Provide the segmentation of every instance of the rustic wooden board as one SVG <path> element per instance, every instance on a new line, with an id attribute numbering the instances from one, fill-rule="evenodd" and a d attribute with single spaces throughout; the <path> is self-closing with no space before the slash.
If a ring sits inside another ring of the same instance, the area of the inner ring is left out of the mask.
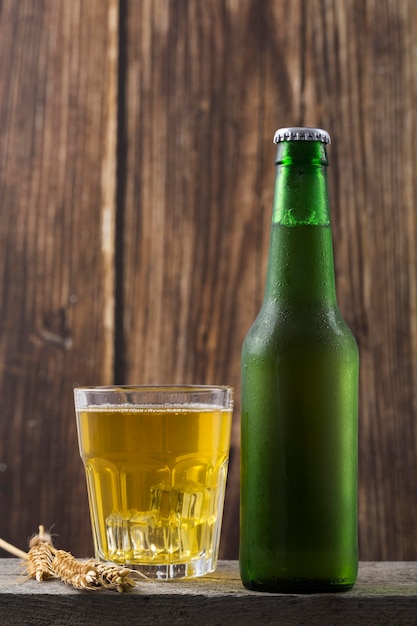
<path id="1" fill-rule="evenodd" d="M 112 222 L 114 218 L 116 66 L 113 58 L 117 48 L 117 1 L 83 2 L 12 0 L 1 3 L 0 30 L 0 162 L 1 215 L 0 220 L 0 391 L 1 399 L 0 434 L 0 536 L 23 547 L 40 522 L 51 526 L 67 545 L 88 555 L 92 551 L 85 483 L 77 446 L 72 391 L 74 384 L 111 383 L 113 374 L 114 248 Z"/>
<path id="2" fill-rule="evenodd" d="M 273 188 L 273 132 L 278 125 L 324 125 L 332 134 L 330 181 L 332 197 L 337 280 L 340 305 L 359 342 L 362 359 L 360 413 L 360 543 L 362 558 L 417 558 L 415 478 L 417 474 L 415 381 L 417 376 L 416 255 L 417 244 L 416 181 L 411 168 L 416 127 L 416 4 L 409 1 L 350 1 L 272 2 L 212 0 L 206 3 L 143 0 L 126 4 L 124 40 L 126 44 L 126 88 L 124 99 L 126 183 L 124 197 L 124 377 L 131 382 L 222 382 L 236 386 L 236 414 L 221 554 L 236 557 L 237 543 L 240 347 L 245 334 L 260 306 L 264 284 Z"/>
<path id="3" fill-rule="evenodd" d="M 291 595 L 258 593 L 245 590 L 240 581 L 237 562 L 220 562 L 216 572 L 204 578 L 186 581 L 138 583 L 132 592 L 121 594 L 112 591 L 86 592 L 77 591 L 57 581 L 38 582 L 19 578 L 18 560 L 4 558 L 0 563 L 0 606 L 2 623 L 6 626 L 29 623 L 34 626 L 78 624 L 92 626 L 118 623 L 129 624 L 147 624 L 199 625 L 238 624 L 243 626 L 284 624 L 289 626 L 305 624 L 321 626 L 375 626 L 414 626 L 417 607 L 417 563 L 361 563 L 358 581 L 353 590 L 340 594 Z"/>
<path id="4" fill-rule="evenodd" d="M 39 523 L 55 526 L 59 545 L 83 556 L 92 553 L 84 480 L 77 450 L 71 388 L 76 384 L 183 382 L 227 383 L 236 387 L 236 407 L 221 556 L 237 557 L 238 522 L 240 347 L 246 332 L 259 309 L 264 287 L 274 177 L 272 135 L 282 125 L 322 125 L 331 132 L 330 171 L 338 293 L 341 309 L 357 337 L 361 353 L 360 442 L 360 549 L 362 559 L 417 559 L 415 476 L 417 472 L 417 217 L 417 184 L 414 172 L 414 145 L 417 134 L 417 4 L 412 0 L 262 0 L 168 0 L 4 1 L 0 4 L 0 388 L 2 395 L 0 422 L 0 535 L 22 547 Z"/>

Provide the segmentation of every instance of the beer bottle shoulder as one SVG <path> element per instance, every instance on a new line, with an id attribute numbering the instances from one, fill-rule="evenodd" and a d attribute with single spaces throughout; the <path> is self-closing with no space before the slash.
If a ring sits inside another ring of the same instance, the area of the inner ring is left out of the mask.
<path id="1" fill-rule="evenodd" d="M 334 351 L 350 351 L 352 356 L 357 355 L 358 350 L 355 338 L 341 314 L 337 306 L 328 307 L 318 306 L 305 307 L 302 310 L 288 307 L 264 304 L 252 326 L 246 336 L 243 346 L 243 354 L 270 354 L 280 349 L 294 349 L 316 350 L 320 352 L 328 348 Z"/>

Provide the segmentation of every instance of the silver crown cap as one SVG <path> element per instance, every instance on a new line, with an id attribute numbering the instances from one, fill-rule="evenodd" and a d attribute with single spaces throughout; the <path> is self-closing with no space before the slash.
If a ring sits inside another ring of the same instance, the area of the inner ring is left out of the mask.
<path id="1" fill-rule="evenodd" d="M 329 144 L 331 141 L 330 136 L 328 132 L 320 128 L 298 127 L 290 127 L 286 128 L 280 128 L 275 133 L 273 141 L 276 144 L 283 141 L 319 141 L 325 144 Z"/>

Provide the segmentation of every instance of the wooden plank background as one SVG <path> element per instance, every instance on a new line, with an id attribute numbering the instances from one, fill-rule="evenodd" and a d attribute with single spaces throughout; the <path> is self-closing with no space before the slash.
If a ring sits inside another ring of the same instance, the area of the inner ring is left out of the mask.
<path id="1" fill-rule="evenodd" d="M 417 217 L 417 184 L 414 170 L 417 121 L 417 3 L 413 0 L 71 0 L 2 0 L 0 10 L 0 536 L 22 547 L 40 522 L 52 528 L 58 545 L 82 556 L 93 553 L 83 472 L 78 454 L 71 389 L 78 384 L 141 383 L 226 383 L 236 388 L 236 407 L 221 551 L 222 558 L 237 558 L 238 534 L 240 345 L 259 308 L 264 286 L 274 178 L 272 135 L 278 126 L 313 125 L 326 127 L 332 135 L 330 181 L 339 304 L 359 343 L 361 355 L 360 438 L 360 559 L 417 560 Z"/>

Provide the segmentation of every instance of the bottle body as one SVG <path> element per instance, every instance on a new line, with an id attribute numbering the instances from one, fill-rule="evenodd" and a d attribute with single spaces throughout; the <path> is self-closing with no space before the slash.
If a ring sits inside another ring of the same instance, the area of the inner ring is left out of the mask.
<path id="1" fill-rule="evenodd" d="M 295 592 L 334 591 L 351 588 L 356 579 L 358 562 L 357 549 L 357 441 L 358 351 L 355 339 L 340 314 L 335 297 L 331 227 L 328 219 L 306 219 L 302 196 L 312 183 L 305 178 L 308 167 L 298 167 L 298 173 L 285 181 L 297 180 L 296 188 L 304 187 L 299 198 L 299 219 L 294 219 L 294 201 L 287 206 L 293 211 L 291 220 L 275 219 L 272 226 L 266 294 L 262 308 L 244 342 L 242 356 L 241 487 L 240 570 L 243 584 L 253 590 Z M 283 182 L 277 176 L 277 188 Z"/>

